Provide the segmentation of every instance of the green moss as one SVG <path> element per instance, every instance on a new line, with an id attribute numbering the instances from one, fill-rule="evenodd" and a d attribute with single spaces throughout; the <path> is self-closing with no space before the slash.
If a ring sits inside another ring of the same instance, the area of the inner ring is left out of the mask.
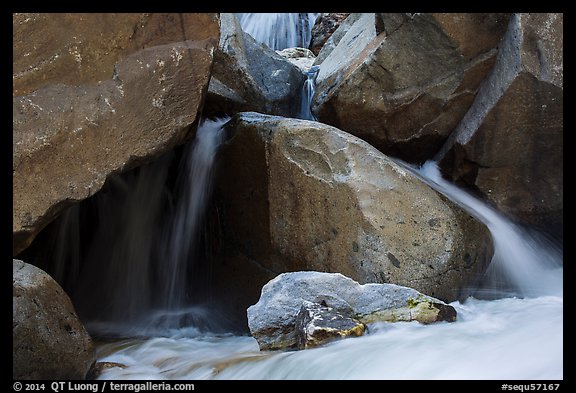
<path id="1" fill-rule="evenodd" d="M 430 302 L 424 295 L 420 294 L 415 298 L 408 298 L 407 303 L 407 307 L 410 308 L 414 308 L 418 306 L 419 304 L 424 303 L 428 303 L 430 308 L 432 307 L 431 303 Z"/>

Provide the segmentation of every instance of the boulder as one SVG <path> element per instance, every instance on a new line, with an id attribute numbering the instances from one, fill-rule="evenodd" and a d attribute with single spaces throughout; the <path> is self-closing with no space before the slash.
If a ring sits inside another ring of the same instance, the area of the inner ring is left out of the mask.
<path id="1" fill-rule="evenodd" d="M 265 45 L 259 43 L 251 36 L 243 31 L 237 18 L 233 13 L 221 13 L 221 34 L 218 47 L 214 54 L 214 64 L 206 102 L 206 115 L 234 114 L 243 111 L 253 111 L 290 117 L 294 117 L 298 112 L 300 102 L 301 92 L 305 77 L 298 67 Z"/>
<path id="2" fill-rule="evenodd" d="M 307 349 L 322 345 L 332 341 L 349 337 L 360 336 L 364 334 L 365 330 L 365 325 L 352 317 L 351 315 L 346 315 L 331 307 L 327 306 L 325 302 L 321 303 L 312 302 L 305 300 L 302 305 L 296 317 L 295 322 L 296 339 L 298 349 Z"/>
<path id="3" fill-rule="evenodd" d="M 72 202 L 85 199 L 100 189 L 110 174 L 129 169 L 150 160 L 192 136 L 198 110 L 203 102 L 209 80 L 213 50 L 219 35 L 217 14 L 64 14 L 13 14 L 13 202 L 13 255 L 17 254 L 29 245 L 39 231 Z"/>
<path id="4" fill-rule="evenodd" d="M 505 31 L 508 14 L 384 14 L 364 13 L 349 28 L 338 44 L 321 63 L 312 110 L 318 119 L 362 138 L 383 152 L 413 163 L 421 163 L 436 153 L 472 103 L 479 84 L 493 64 L 496 52 L 495 48 Z"/>
<path id="5" fill-rule="evenodd" d="M 438 155 L 443 173 L 455 182 L 474 189 L 499 210 L 518 222 L 545 230 L 558 239 L 563 238 L 563 14 L 515 14 L 511 19 L 509 28 L 501 45 L 493 71 L 483 84 L 473 105 L 462 120 Z"/>
<path id="6" fill-rule="evenodd" d="M 292 48 L 287 48 L 280 51 L 276 51 L 279 55 L 286 58 L 290 62 L 295 65 L 304 73 L 310 70 L 313 64 L 315 59 L 315 55 L 309 49 L 298 47 L 294 47 Z"/>
<path id="7" fill-rule="evenodd" d="M 316 57 L 324 45 L 329 38 L 334 32 L 350 14 L 348 13 L 323 13 L 318 16 L 311 31 L 311 38 L 309 48 Z"/>
<path id="8" fill-rule="evenodd" d="M 78 318 L 70 299 L 60 286 L 48 274 L 36 267 L 19 260 L 13 260 L 13 379 L 37 379 L 51 380 L 84 379 L 96 358 L 95 349 L 91 338 Z"/>
<path id="9" fill-rule="evenodd" d="M 423 294 L 411 288 L 390 284 L 361 284 L 339 273 L 327 273 L 312 271 L 298 271 L 279 275 L 264 286 L 259 301 L 247 309 L 248 321 L 250 332 L 257 341 L 261 350 L 268 350 L 299 347 L 306 348 L 337 337 L 361 335 L 364 331 L 363 324 L 377 322 L 417 321 L 425 324 L 442 321 L 452 322 L 456 320 L 456 312 L 453 307 L 439 300 Z M 333 329 L 331 321 L 313 321 L 313 317 L 335 317 Z M 321 326 L 318 331 L 314 329 L 317 325 Z"/>
<path id="10" fill-rule="evenodd" d="M 354 23 L 364 14 L 360 13 L 350 13 L 346 18 L 342 20 L 340 24 L 336 29 L 327 39 L 323 45 L 321 49 L 317 55 L 315 60 L 314 65 L 318 65 L 322 63 L 325 58 L 329 55 Z"/>
<path id="11" fill-rule="evenodd" d="M 220 149 L 214 189 L 215 209 L 222 224 L 220 240 L 227 265 L 238 263 L 233 279 L 220 278 L 221 282 L 235 281 L 242 284 L 246 302 L 255 302 L 263 282 L 255 279 L 290 271 L 311 270 L 342 273 L 361 283 L 391 283 L 408 286 L 446 301 L 465 298 L 491 259 L 493 252 L 492 240 L 488 229 L 469 214 L 423 182 L 408 170 L 360 139 L 333 127 L 316 122 L 250 113 L 243 113 L 230 120 L 228 132 L 235 135 Z"/>

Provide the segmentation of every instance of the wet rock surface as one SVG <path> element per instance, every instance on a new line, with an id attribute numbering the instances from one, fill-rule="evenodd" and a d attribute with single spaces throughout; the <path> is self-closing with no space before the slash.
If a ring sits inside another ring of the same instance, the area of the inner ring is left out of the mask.
<path id="1" fill-rule="evenodd" d="M 423 294 L 411 288 L 390 284 L 361 284 L 339 273 L 326 273 L 311 271 L 302 271 L 281 274 L 263 286 L 259 301 L 247 309 L 250 332 L 258 342 L 261 350 L 269 350 L 287 348 L 310 348 L 339 338 L 359 336 L 365 332 L 364 324 L 380 321 L 390 322 L 405 321 L 417 321 L 423 323 L 446 321 L 451 322 L 456 320 L 456 312 L 453 307 L 439 300 Z"/>

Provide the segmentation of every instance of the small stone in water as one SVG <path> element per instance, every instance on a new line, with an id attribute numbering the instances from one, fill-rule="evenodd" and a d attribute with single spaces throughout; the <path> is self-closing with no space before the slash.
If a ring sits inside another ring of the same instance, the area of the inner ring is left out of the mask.
<path id="1" fill-rule="evenodd" d="M 304 301 L 296 318 L 295 329 L 296 327 L 297 345 L 299 349 L 306 349 L 314 347 L 336 340 L 352 336 L 360 336 L 364 334 L 365 330 L 365 325 L 345 313 L 322 304 Z"/>

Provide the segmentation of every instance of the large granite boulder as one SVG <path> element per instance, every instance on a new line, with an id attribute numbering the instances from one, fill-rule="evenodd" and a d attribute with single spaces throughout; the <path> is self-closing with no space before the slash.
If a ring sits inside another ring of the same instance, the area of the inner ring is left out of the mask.
<path id="1" fill-rule="evenodd" d="M 218 14 L 63 14 L 13 14 L 13 255 L 17 254 L 28 246 L 38 232 L 72 202 L 85 199 L 100 189 L 110 174 L 131 168 L 155 157 L 192 136 L 197 118 L 209 82 L 213 51 L 219 37 Z"/>
<path id="2" fill-rule="evenodd" d="M 295 117 L 298 113 L 302 88 L 305 78 L 304 74 L 299 68 L 267 46 L 258 42 L 251 36 L 243 31 L 237 18 L 234 13 L 221 13 L 221 34 L 219 44 L 214 54 L 215 60 L 207 97 L 206 110 L 207 115 L 233 114 L 243 111 L 253 111 L 290 117 Z"/>
<path id="3" fill-rule="evenodd" d="M 483 84 L 474 103 L 439 154 L 442 171 L 452 180 L 473 188 L 500 210 L 519 222 L 543 229 L 559 239 L 563 239 L 563 14 L 515 14 L 512 18 L 506 35 L 501 45 L 493 71 Z"/>
<path id="4" fill-rule="evenodd" d="M 339 273 L 327 273 L 312 271 L 301 271 L 281 274 L 266 284 L 262 289 L 261 296 L 257 303 L 249 307 L 247 311 L 250 332 L 257 341 L 261 350 L 266 350 L 298 347 L 307 348 L 329 341 L 324 339 L 361 335 L 364 331 L 362 324 L 377 322 L 417 321 L 426 324 L 441 321 L 452 322 L 456 320 L 456 312 L 453 307 L 439 300 L 423 294 L 411 288 L 390 284 L 361 284 Z M 321 318 L 333 318 L 332 322 L 337 328 L 330 327 L 330 321 L 321 321 L 313 323 L 313 316 Z M 314 340 L 315 333 L 319 335 L 320 341 Z M 313 329 L 319 325 L 321 329 Z"/>
<path id="5" fill-rule="evenodd" d="M 218 280 L 241 288 L 246 301 L 255 301 L 262 286 L 267 280 L 282 272 L 310 270 L 341 273 L 361 283 L 391 283 L 408 286 L 445 301 L 465 298 L 491 259 L 493 252 L 492 240 L 488 229 L 469 214 L 423 182 L 408 170 L 360 139 L 328 125 L 310 121 L 283 118 L 253 113 L 244 113 L 231 120 L 228 132 L 235 135 L 220 149 L 214 191 L 217 216 L 221 226 L 221 258 L 234 276 L 227 280 L 225 270 Z"/>
<path id="6" fill-rule="evenodd" d="M 36 267 L 19 260 L 13 260 L 13 379 L 37 379 L 51 380 L 84 379 L 96 358 L 95 349 L 91 338 L 78 318 L 70 299 L 60 286 L 48 274 Z"/>
<path id="7" fill-rule="evenodd" d="M 380 14 L 364 13 L 351 25 L 342 23 L 348 30 L 333 50 L 321 62 L 312 110 L 318 119 L 362 138 L 383 152 L 418 164 L 433 156 L 439 149 L 471 105 L 479 84 L 493 65 L 497 45 L 505 31 L 509 14 Z"/>

